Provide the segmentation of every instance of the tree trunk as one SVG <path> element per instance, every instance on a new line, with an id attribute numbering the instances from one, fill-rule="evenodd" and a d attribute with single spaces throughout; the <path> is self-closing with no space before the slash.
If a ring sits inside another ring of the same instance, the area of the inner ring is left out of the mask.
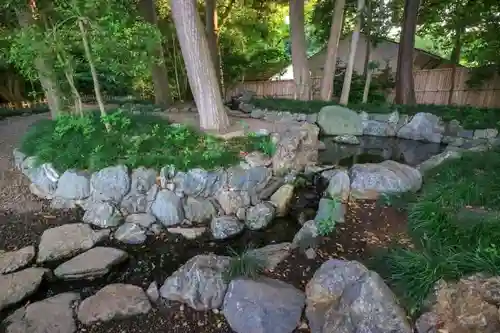
<path id="1" fill-rule="evenodd" d="M 295 98 L 301 100 L 311 100 L 311 84 L 309 68 L 306 50 L 306 46 L 304 20 L 304 0 L 290 0 L 289 6 L 289 10 L 291 33 L 291 43 L 292 63 L 294 79 L 296 85 Z"/>
<path id="2" fill-rule="evenodd" d="M 352 34 L 352 38 L 349 53 L 348 63 L 346 68 L 342 91 L 340 99 L 340 104 L 347 105 L 348 103 L 353 72 L 357 46 L 359 40 L 360 34 L 362 16 L 362 12 L 364 8 L 364 0 L 358 0 L 357 5 L 357 14 L 356 23 Z"/>
<path id="3" fill-rule="evenodd" d="M 42 56 L 37 56 L 34 62 L 35 68 L 37 69 L 39 80 L 45 95 L 52 119 L 56 118 L 62 108 L 62 94 L 57 83 L 57 77 L 48 59 L 46 59 Z M 18 19 L 19 23 L 22 28 L 27 28 L 35 22 L 32 14 L 26 11 L 24 12 L 18 12 Z"/>
<path id="4" fill-rule="evenodd" d="M 411 105 L 416 103 L 413 73 L 413 61 L 414 63 L 413 52 L 414 48 L 416 27 L 420 2 L 420 0 L 406 0 L 405 4 L 402 31 L 399 46 L 396 79 L 396 90 L 395 103 Z"/>
<path id="5" fill-rule="evenodd" d="M 451 85 L 449 94 L 448 99 L 448 105 L 451 105 L 453 101 L 454 90 L 455 88 L 455 83 L 457 64 L 460 60 L 461 48 L 462 44 L 461 40 L 462 30 L 464 30 L 460 27 L 457 27 L 456 31 L 455 32 L 455 42 L 450 59 L 452 63 L 451 80 Z"/>
<path id="6" fill-rule="evenodd" d="M 372 11 L 371 4 L 372 0 L 367 0 L 367 16 L 365 28 L 366 46 L 366 50 L 364 64 L 364 66 L 363 75 L 366 79 L 369 72 L 369 65 L 371 54 L 372 40 L 371 42 L 372 15 Z"/>
<path id="7" fill-rule="evenodd" d="M 153 84 L 154 87 L 155 103 L 164 107 L 170 104 L 171 100 L 167 70 L 165 64 L 165 60 L 162 43 L 159 42 L 154 51 L 154 59 L 150 65 L 151 69 Z M 155 4 L 154 0 L 140 0 L 140 9 L 145 20 L 156 28 L 158 23 Z"/>
<path id="8" fill-rule="evenodd" d="M 327 53 L 324 66 L 322 82 L 321 83 L 321 90 L 320 95 L 322 100 L 327 101 L 331 100 L 332 96 L 333 96 L 334 80 L 336 69 L 338 46 L 342 30 L 343 18 L 345 4 L 345 0 L 336 0 L 335 5 L 334 12 L 331 25 L 330 34 L 327 47 Z"/>
<path id="9" fill-rule="evenodd" d="M 369 92 L 373 74 L 373 70 L 371 69 L 367 69 L 365 84 L 363 96 L 362 103 L 367 103 L 368 99 Z"/>
<path id="10" fill-rule="evenodd" d="M 190 85 L 198 110 L 200 117 L 200 128 L 207 130 L 213 130 L 221 132 L 225 130 L 229 127 L 229 120 L 225 111 L 215 70 L 208 47 L 207 39 L 204 32 L 201 20 L 198 14 L 195 2 L 194 0 L 171 0 L 172 15 L 180 44 L 182 53 L 186 68 Z"/>
<path id="11" fill-rule="evenodd" d="M 206 0 L 205 9 L 206 14 L 205 17 L 205 33 L 206 31 L 208 45 L 214 67 L 217 77 L 218 82 L 221 83 L 220 60 L 218 50 L 218 20 L 217 11 L 216 0 Z"/>

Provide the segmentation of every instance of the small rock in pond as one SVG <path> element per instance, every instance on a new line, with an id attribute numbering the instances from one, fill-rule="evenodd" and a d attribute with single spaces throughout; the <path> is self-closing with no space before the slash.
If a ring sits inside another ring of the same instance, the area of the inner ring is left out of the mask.
<path id="1" fill-rule="evenodd" d="M 146 291 L 146 293 L 151 301 L 154 302 L 158 301 L 159 297 L 160 297 L 158 285 L 155 281 L 151 282 L 151 283 Z"/>
<path id="2" fill-rule="evenodd" d="M 108 247 L 96 247 L 75 257 L 61 264 L 54 270 L 54 274 L 59 278 L 66 280 L 83 279 L 92 279 L 106 275 L 114 265 L 120 264 L 128 258 L 128 254 L 121 250 Z"/>
<path id="3" fill-rule="evenodd" d="M 75 293 L 62 293 L 44 300 L 29 304 L 25 307 L 19 309 L 6 319 L 7 326 L 6 333 L 75 333 L 77 329 L 76 323 L 74 317 L 74 307 L 80 302 L 80 296 Z"/>
<path id="4" fill-rule="evenodd" d="M 139 214 L 134 214 L 130 215 L 125 218 L 125 223 L 130 223 L 137 224 L 144 228 L 150 228 L 152 224 L 156 222 L 156 218 L 153 215 L 145 213 L 137 213 Z"/>
<path id="5" fill-rule="evenodd" d="M 220 216 L 222 217 L 217 217 L 212 220 L 211 225 L 211 231 L 214 238 L 220 240 L 226 239 L 234 236 L 242 232 L 243 232 L 245 225 L 239 221 L 236 217 L 232 216 Z"/>
<path id="6" fill-rule="evenodd" d="M 264 228 L 268 226 L 274 218 L 276 213 L 276 209 L 271 203 L 267 202 L 263 202 L 249 208 L 246 215 L 245 225 L 252 230 L 259 230 Z"/>
<path id="7" fill-rule="evenodd" d="M 168 233 L 178 234 L 182 235 L 184 238 L 192 240 L 197 238 L 203 234 L 206 230 L 206 228 L 204 227 L 190 228 L 177 227 L 173 228 L 167 228 Z"/>
<path id="8" fill-rule="evenodd" d="M 128 244 L 134 245 L 141 244 L 145 242 L 147 238 L 146 233 L 146 229 L 137 224 L 133 223 L 125 223 L 118 228 L 115 232 L 114 237 L 119 241 L 123 243 Z"/>
<path id="9" fill-rule="evenodd" d="M 34 246 L 27 246 L 16 251 L 0 252 L 0 274 L 10 273 L 25 267 L 34 259 L 35 255 L 35 250 Z"/>
<path id="10" fill-rule="evenodd" d="M 78 319 L 85 325 L 89 325 L 96 322 L 106 322 L 115 319 L 121 319 L 142 314 L 146 314 L 152 309 L 151 304 L 145 292 L 140 287 L 126 284 L 111 284 L 101 289 L 94 295 L 83 300 L 78 309 Z"/>
<path id="11" fill-rule="evenodd" d="M 37 290 L 48 270 L 40 268 L 27 268 L 27 269 L 17 272 L 4 275 L 0 275 L 0 311 L 9 306 L 19 302 L 31 295 Z"/>

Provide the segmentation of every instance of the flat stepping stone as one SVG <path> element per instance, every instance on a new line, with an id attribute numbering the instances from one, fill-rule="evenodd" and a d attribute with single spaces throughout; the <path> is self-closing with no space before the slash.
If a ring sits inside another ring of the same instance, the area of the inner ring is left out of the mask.
<path id="1" fill-rule="evenodd" d="M 86 252 L 83 253 L 58 266 L 54 271 L 54 273 L 58 278 L 66 280 L 83 279 L 92 279 L 106 275 L 110 270 L 112 266 L 122 263 L 128 258 L 128 254 L 124 251 L 118 249 L 107 247 L 95 247 Z"/>
<path id="2" fill-rule="evenodd" d="M 34 259 L 35 255 L 35 250 L 34 246 L 28 246 L 23 248 L 16 251 L 12 251 L 0 253 L 0 273 L 4 274 L 13 272 L 25 267 Z"/>
<path id="3" fill-rule="evenodd" d="M 44 276 L 47 271 L 46 269 L 38 268 L 29 268 L 18 272 L 5 275 L 0 275 L 0 311 L 5 308 L 21 301 L 35 292 L 38 288 L 42 281 Z"/>
<path id="4" fill-rule="evenodd" d="M 89 225 L 81 223 L 77 223 L 73 224 L 68 224 L 45 230 L 41 237 L 41 240 L 39 246 L 37 262 L 40 263 L 68 258 L 90 249 L 100 242 L 109 237 L 110 231 L 108 230 L 104 230 L 94 231 Z"/>
<path id="5" fill-rule="evenodd" d="M 133 285 L 123 284 L 111 284 L 101 289 L 94 295 L 87 298 L 80 304 L 77 315 L 80 322 L 87 325 L 100 321 L 104 322 L 116 319 L 121 319 L 137 315 L 148 313 L 152 308 L 147 295 L 141 288 Z"/>
<path id="6" fill-rule="evenodd" d="M 77 329 L 76 323 L 74 317 L 74 309 L 80 300 L 80 296 L 75 293 L 64 293 L 41 301 L 30 304 L 16 311 L 5 320 L 6 324 L 6 333 L 75 333 Z"/>

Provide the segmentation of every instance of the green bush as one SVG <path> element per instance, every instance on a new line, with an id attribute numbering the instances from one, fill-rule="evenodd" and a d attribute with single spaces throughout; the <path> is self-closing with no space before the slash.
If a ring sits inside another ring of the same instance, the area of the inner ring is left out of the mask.
<path id="1" fill-rule="evenodd" d="M 48 120 L 40 121 L 31 127 L 24 137 L 21 148 L 24 153 L 37 157 L 38 163 L 51 162 L 57 170 L 62 171 L 73 168 L 91 170 L 98 170 L 111 165 L 124 164 L 133 167 L 144 166 L 159 169 L 166 165 L 174 165 L 177 169 L 184 170 L 200 167 L 210 169 L 239 163 L 241 153 L 261 149 L 269 154 L 272 144 L 269 136 L 250 136 L 226 141 L 210 135 L 203 134 L 196 130 L 180 124 L 171 124 L 163 118 L 147 115 L 134 115 L 118 111 L 112 111 L 103 120 L 96 111 L 84 117 L 68 116 L 59 116 L 56 121 Z M 107 131 L 104 125 L 104 121 L 111 123 L 111 131 Z"/>

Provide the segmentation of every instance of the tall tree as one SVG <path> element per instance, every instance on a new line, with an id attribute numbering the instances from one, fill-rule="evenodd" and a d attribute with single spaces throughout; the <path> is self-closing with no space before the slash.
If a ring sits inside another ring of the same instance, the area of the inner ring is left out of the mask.
<path id="1" fill-rule="evenodd" d="M 159 105 L 165 106 L 169 104 L 171 100 L 167 70 L 164 61 L 165 57 L 164 56 L 163 47 L 160 41 L 154 51 L 154 59 L 151 64 L 151 71 L 154 89 L 155 103 Z M 158 26 L 158 21 L 156 12 L 155 1 L 153 0 L 140 0 L 140 9 L 145 20 L 154 26 Z"/>
<path id="2" fill-rule="evenodd" d="M 306 49 L 304 13 L 304 0 L 290 0 L 289 7 L 289 12 L 291 31 L 291 48 L 293 72 L 296 89 L 295 97 L 300 100 L 307 100 L 311 99 L 311 82 Z"/>
<path id="3" fill-rule="evenodd" d="M 357 47 L 359 41 L 362 19 L 363 12 L 365 3 L 365 0 L 357 0 L 357 12 L 356 21 L 350 45 L 348 62 L 345 74 L 342 91 L 340 99 L 340 104 L 347 105 L 348 103 L 353 72 L 354 70 L 354 65 Z"/>
<path id="4" fill-rule="evenodd" d="M 209 50 L 207 41 L 201 20 L 197 11 L 195 0 L 172 0 L 171 6 L 172 12 L 172 16 L 176 29 L 191 88 L 198 110 L 200 117 L 200 127 L 207 130 L 224 131 L 229 127 L 229 120 L 225 111 L 215 70 Z"/>
<path id="5" fill-rule="evenodd" d="M 336 69 L 337 55 L 338 46 L 342 30 L 343 19 L 345 3 L 345 0 L 336 0 L 335 3 L 334 13 L 332 17 L 330 36 L 328 41 L 327 50 L 321 85 L 320 95 L 322 100 L 326 101 L 331 100 L 333 93 L 334 78 Z"/>
<path id="6" fill-rule="evenodd" d="M 402 28 L 399 46 L 396 79 L 396 90 L 395 103 L 411 105 L 416 103 L 413 73 L 413 63 L 414 59 L 413 55 L 416 29 L 420 0 L 405 0 Z"/>

